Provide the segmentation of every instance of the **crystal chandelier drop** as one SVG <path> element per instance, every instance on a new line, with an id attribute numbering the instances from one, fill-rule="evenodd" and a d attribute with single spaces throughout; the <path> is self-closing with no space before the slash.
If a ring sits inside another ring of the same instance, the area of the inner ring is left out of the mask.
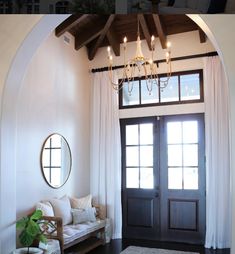
<path id="1" fill-rule="evenodd" d="M 166 50 L 166 57 L 167 73 L 165 78 L 160 78 L 157 71 L 158 65 L 154 62 L 155 44 L 155 38 L 152 34 L 151 41 L 151 57 L 147 58 L 143 55 L 141 45 L 140 35 L 139 28 L 139 19 L 138 21 L 138 25 L 136 47 L 136 52 L 135 57 L 129 60 L 126 60 L 127 40 L 126 35 L 123 40 L 124 52 L 124 64 L 122 76 L 118 83 L 113 83 L 113 57 L 111 53 L 111 49 L 109 45 L 107 49 L 109 64 L 110 81 L 114 89 L 118 91 L 118 90 L 122 89 L 124 84 L 128 83 L 128 93 L 130 97 L 133 89 L 133 82 L 136 77 L 144 76 L 146 81 L 146 87 L 150 96 L 154 85 L 160 86 L 161 92 L 168 84 L 169 80 L 171 76 L 171 43 L 167 41 Z"/>

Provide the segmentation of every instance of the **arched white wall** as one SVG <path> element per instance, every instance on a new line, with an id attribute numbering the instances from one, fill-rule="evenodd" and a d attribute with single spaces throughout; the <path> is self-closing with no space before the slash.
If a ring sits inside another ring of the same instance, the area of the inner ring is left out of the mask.
<path id="1" fill-rule="evenodd" d="M 232 189 L 231 187 L 232 199 L 232 239 L 231 254 L 235 253 L 235 220 L 234 216 L 235 212 L 235 203 L 234 199 L 235 195 L 235 155 L 234 157 L 235 149 L 235 73 L 234 69 L 235 63 L 235 53 L 234 49 L 235 41 L 235 34 L 231 32 L 229 28 L 235 27 L 235 15 L 230 15 L 202 15 L 201 16 L 195 15 L 189 15 L 204 31 L 207 35 L 211 41 L 218 52 L 223 62 L 225 71 L 227 75 L 229 85 L 230 99 L 231 128 L 231 138 L 232 136 L 231 145 L 231 162 L 232 168 L 231 177 Z"/>
<path id="2" fill-rule="evenodd" d="M 24 41 L 17 53 L 13 62 L 6 71 L 9 71 L 5 84 L 5 89 L 2 99 L 1 136 L 1 161 L 0 184 L 1 188 L 0 211 L 1 220 L 0 229 L 1 234 L 0 253 L 9 253 L 14 249 L 15 243 L 14 235 L 15 231 L 14 221 L 15 219 L 15 175 L 14 154 L 12 154 L 12 144 L 14 149 L 16 121 L 15 116 L 16 108 L 16 102 L 12 102 L 12 95 L 16 100 L 19 90 L 20 84 L 30 60 L 35 51 L 45 38 L 66 16 L 61 15 L 57 16 L 45 16 L 34 28 L 29 34 L 26 39 L 23 38 L 17 42 L 18 46 Z M 203 15 L 201 16 L 195 15 L 190 17 L 201 26 L 213 43 L 223 60 L 225 68 L 229 81 L 231 104 L 232 128 L 232 154 L 235 150 L 235 74 L 234 70 L 235 62 L 235 51 L 233 50 L 235 43 L 235 36 L 228 27 L 235 27 L 235 17 L 231 15 Z M 233 222 L 233 237 L 231 254 L 235 252 L 235 219 Z M 233 156 L 232 166 L 233 176 L 232 182 L 235 186 L 235 156 Z M 25 30 L 29 30 L 30 24 L 25 26 Z M 235 201 L 233 204 L 233 213 L 235 213 Z M 235 195 L 235 190 L 233 187 L 233 198 Z"/>
<path id="3" fill-rule="evenodd" d="M 0 230 L 1 234 L 0 243 L 0 253 L 9 254 L 15 249 L 15 231 L 16 209 L 16 166 L 15 168 L 16 153 L 15 149 L 16 145 L 16 133 L 17 125 L 16 127 L 17 98 L 19 94 L 20 86 L 30 62 L 37 49 L 48 36 L 55 28 L 59 24 L 69 16 L 67 15 L 49 15 L 43 17 L 33 28 L 33 30 L 29 19 L 25 24 L 25 28 L 21 27 L 25 35 L 21 40 L 16 41 L 14 47 L 16 49 L 18 48 L 13 61 L 9 65 L 9 69 L 6 68 L 7 76 L 4 86 L 3 94 L 1 100 L 2 104 L 1 121 L 1 156 L 0 189 L 1 187 L 0 196 Z M 17 24 L 15 24 L 15 28 L 9 31 L 13 33 L 16 28 L 17 30 Z M 31 21 L 35 21 L 34 17 Z M 7 28 L 7 23 L 4 24 Z"/>

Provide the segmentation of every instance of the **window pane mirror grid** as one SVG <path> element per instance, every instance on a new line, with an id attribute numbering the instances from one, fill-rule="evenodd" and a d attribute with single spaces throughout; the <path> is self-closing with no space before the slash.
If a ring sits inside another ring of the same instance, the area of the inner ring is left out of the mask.
<path id="1" fill-rule="evenodd" d="M 61 183 L 61 172 L 60 168 L 51 168 L 51 184 L 55 186 L 59 186 Z"/>
<path id="2" fill-rule="evenodd" d="M 144 188 L 146 189 L 153 188 L 153 128 L 153 123 L 145 123 L 147 124 L 126 125 L 126 188 Z M 128 137 L 129 134 L 132 137 Z"/>
<path id="3" fill-rule="evenodd" d="M 141 107 L 159 105 L 184 103 L 199 102 L 203 102 L 203 81 L 202 70 L 196 70 L 192 71 L 188 71 L 177 73 L 173 73 L 166 88 L 162 89 L 153 82 L 152 87 L 150 82 L 148 83 L 144 77 L 134 80 L 133 96 L 128 94 L 128 87 L 126 82 L 124 86 L 120 91 L 119 95 L 121 94 L 120 104 L 120 108 L 124 107 Z M 161 79 L 165 80 L 166 76 L 163 74 L 159 75 Z M 150 95 L 148 88 L 153 89 Z"/>
<path id="4" fill-rule="evenodd" d="M 60 135 L 55 134 L 53 137 L 52 139 L 51 137 L 51 148 L 61 148 L 61 142 L 62 140 Z"/>
<path id="5" fill-rule="evenodd" d="M 168 166 L 168 189 L 198 189 L 198 125 L 197 121 L 179 121 L 175 122 L 167 122 L 167 144 Z"/>
<path id="6" fill-rule="evenodd" d="M 53 149 L 53 151 L 51 155 L 51 166 L 54 167 L 61 167 L 61 147 L 60 149 L 56 148 L 58 149 Z"/>

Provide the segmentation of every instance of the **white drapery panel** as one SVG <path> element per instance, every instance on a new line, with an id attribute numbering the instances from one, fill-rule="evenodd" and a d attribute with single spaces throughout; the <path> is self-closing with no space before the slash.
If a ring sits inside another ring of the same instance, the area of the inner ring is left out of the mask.
<path id="1" fill-rule="evenodd" d="M 205 114 L 206 136 L 206 159 L 207 181 L 207 191 L 206 204 L 207 208 L 206 225 L 206 235 L 205 248 L 230 248 L 231 232 L 231 224 L 230 175 L 230 124 L 229 101 L 228 84 L 221 61 L 220 61 L 219 57 L 209 57 L 204 59 L 204 74 L 205 80 L 204 84 L 205 90 Z"/>
<path id="2" fill-rule="evenodd" d="M 91 174 L 90 178 L 91 188 L 91 193 L 96 201 L 97 202 L 106 208 L 106 216 L 111 219 L 113 231 L 112 238 L 121 238 L 121 225 L 122 221 L 121 198 L 121 149 L 120 132 L 118 108 L 118 103 L 117 92 L 113 89 L 109 80 L 109 72 L 101 72 L 99 73 L 95 73 L 93 77 L 94 79 L 92 89 L 93 98 L 92 99 L 92 107 L 91 138 Z M 118 78 L 114 75 L 116 83 Z"/>

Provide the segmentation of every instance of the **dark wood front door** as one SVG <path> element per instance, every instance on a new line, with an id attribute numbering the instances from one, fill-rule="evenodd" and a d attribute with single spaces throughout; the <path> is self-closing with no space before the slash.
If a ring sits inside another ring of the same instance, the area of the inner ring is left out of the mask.
<path id="1" fill-rule="evenodd" d="M 159 186 L 160 182 L 159 175 L 159 156 L 153 156 L 160 153 L 157 150 L 159 140 L 157 140 L 159 129 L 155 122 L 155 118 L 142 118 L 140 119 L 130 119 L 121 121 L 122 143 L 122 164 L 123 168 L 122 181 L 122 196 L 123 218 L 123 237 L 126 238 L 159 239 L 160 233 L 160 207 Z"/>
<path id="2" fill-rule="evenodd" d="M 123 218 L 123 237 L 156 240 L 173 241 L 204 244 L 205 230 L 205 178 L 204 155 L 204 118 L 202 114 L 195 114 L 191 115 L 173 116 L 130 119 L 121 120 L 122 144 L 122 196 Z"/>

